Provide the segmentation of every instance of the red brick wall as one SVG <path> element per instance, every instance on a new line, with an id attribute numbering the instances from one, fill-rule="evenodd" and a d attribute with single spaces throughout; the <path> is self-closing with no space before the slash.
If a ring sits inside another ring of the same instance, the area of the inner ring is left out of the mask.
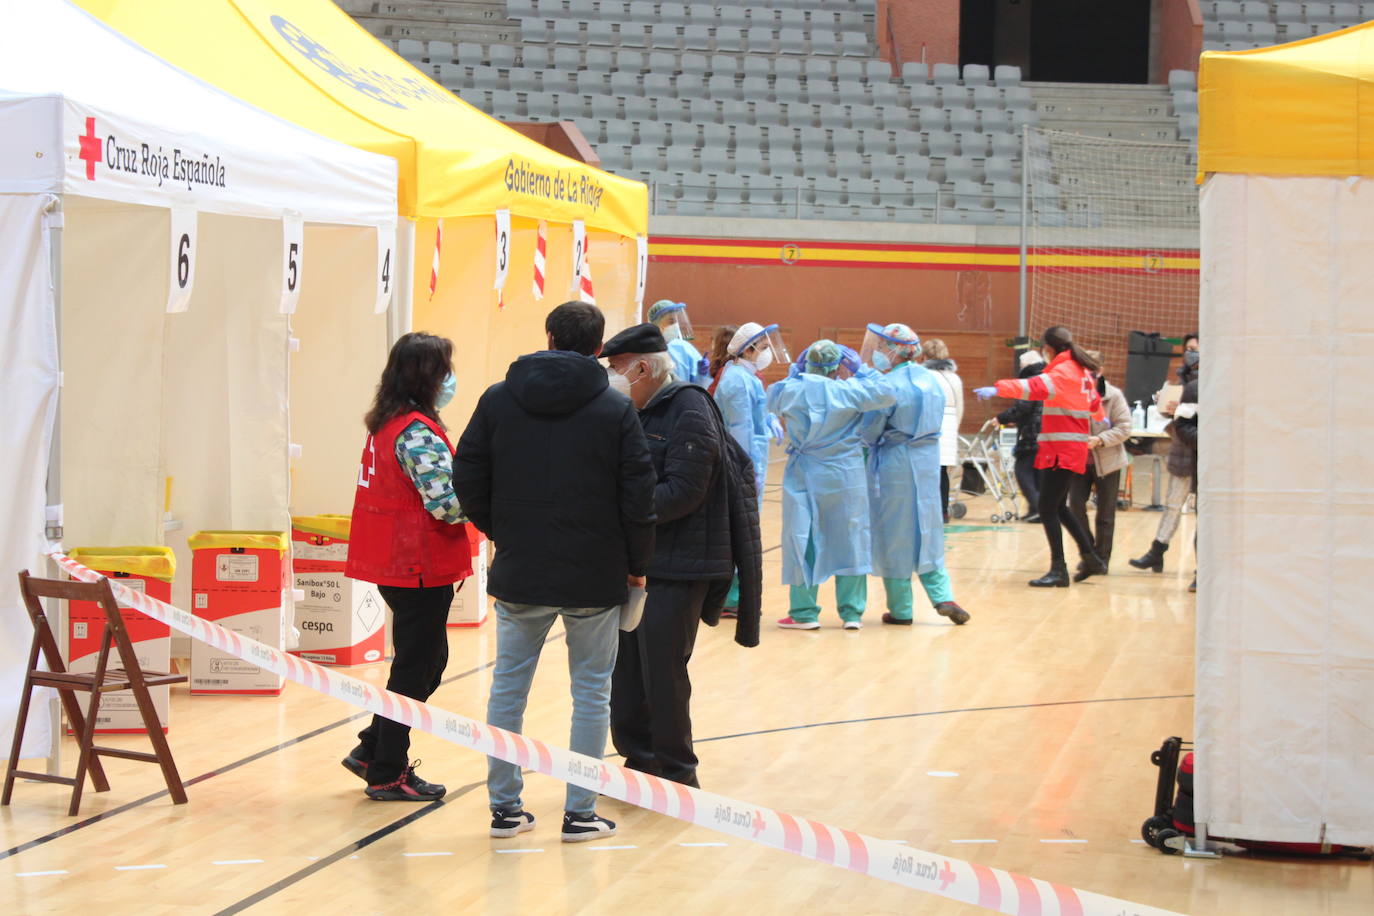
<path id="1" fill-rule="evenodd" d="M 927 63 L 959 63 L 960 0 L 877 0 L 877 28 L 881 47 L 883 37 L 889 34 L 885 24 L 890 22 L 891 49 L 883 48 L 884 55 L 890 59 L 897 56 L 903 62 L 919 62 L 924 44 Z"/>
<path id="2" fill-rule="evenodd" d="M 1177 69 L 1197 71 L 1203 40 L 1203 20 L 1197 0 L 1160 0 L 1159 43 L 1156 56 L 1157 68 L 1151 77 L 1153 82 L 1166 84 L 1169 71 Z"/>

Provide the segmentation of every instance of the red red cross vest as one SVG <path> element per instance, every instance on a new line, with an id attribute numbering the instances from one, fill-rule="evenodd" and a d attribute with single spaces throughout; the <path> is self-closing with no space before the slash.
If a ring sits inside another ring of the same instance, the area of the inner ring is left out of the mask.
<path id="1" fill-rule="evenodd" d="M 368 437 L 363 449 L 352 517 L 346 572 L 349 577 L 382 585 L 411 588 L 448 585 L 470 576 L 473 552 L 466 525 L 444 523 L 425 510 L 421 496 L 395 454 L 396 440 L 411 423 L 419 420 L 439 436 L 452 453 L 452 445 L 438 424 L 416 411 L 392 419 L 373 436 Z"/>

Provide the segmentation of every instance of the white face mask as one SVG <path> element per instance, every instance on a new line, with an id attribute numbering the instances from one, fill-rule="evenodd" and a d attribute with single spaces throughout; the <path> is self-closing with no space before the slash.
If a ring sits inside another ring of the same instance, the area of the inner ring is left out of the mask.
<path id="1" fill-rule="evenodd" d="M 681 339 L 682 335 L 679 325 L 674 322 L 661 330 L 666 341 L 672 341 L 677 339 Z"/>
<path id="2" fill-rule="evenodd" d="M 631 382 L 613 368 L 607 366 L 608 381 L 611 389 L 628 397 L 631 389 Z"/>
<path id="3" fill-rule="evenodd" d="M 761 351 L 756 351 L 755 357 L 752 361 L 756 371 L 761 372 L 765 370 L 773 361 L 773 353 L 770 347 Z"/>

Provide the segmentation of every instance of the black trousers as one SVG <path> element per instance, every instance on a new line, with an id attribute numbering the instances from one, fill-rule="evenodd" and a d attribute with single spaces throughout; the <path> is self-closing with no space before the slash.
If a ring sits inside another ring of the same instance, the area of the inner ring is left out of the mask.
<path id="1" fill-rule="evenodd" d="M 1061 524 L 1069 530 L 1077 545 L 1081 555 L 1093 552 L 1093 541 L 1085 525 L 1081 524 L 1067 506 L 1067 496 L 1076 479 L 1084 476 L 1071 470 L 1058 467 L 1042 470 L 1039 511 L 1050 549 L 1052 566 L 1060 566 L 1065 564 Z"/>
<path id="2" fill-rule="evenodd" d="M 1085 531 L 1090 529 L 1087 513 L 1087 503 L 1091 492 L 1095 489 L 1097 495 L 1095 521 L 1094 546 L 1097 553 L 1104 561 L 1109 561 L 1113 548 L 1115 519 L 1121 474 L 1120 469 L 1099 478 L 1090 465 L 1088 473 L 1073 481 L 1068 496 L 1069 509 Z"/>
<path id="3" fill-rule="evenodd" d="M 635 631 L 620 634 L 619 652 L 613 674 L 610 709 L 612 739 L 617 752 L 626 757 L 626 766 L 695 787 L 698 759 L 693 750 L 690 714 L 691 683 L 687 672 L 710 580 L 680 580 L 649 578 L 643 618 Z"/>
<path id="4" fill-rule="evenodd" d="M 1026 454 L 1019 455 L 1015 459 L 1014 470 L 1018 485 L 1027 502 L 1029 513 L 1038 513 L 1041 472 L 1033 467 L 1037 456 L 1033 451 Z"/>
<path id="5" fill-rule="evenodd" d="M 388 690 L 421 701 L 427 700 L 439 687 L 448 658 L 447 617 L 455 592 L 454 585 L 415 588 L 379 586 L 379 592 L 393 613 L 393 634 L 394 654 L 386 686 Z M 408 764 L 410 727 L 375 714 L 370 723 L 358 736 L 364 759 L 368 764 L 368 782 L 373 786 L 395 781 Z"/>
<path id="6" fill-rule="evenodd" d="M 941 504 L 944 523 L 950 522 L 950 497 L 951 485 L 949 473 L 949 467 L 942 465 L 940 469 Z"/>

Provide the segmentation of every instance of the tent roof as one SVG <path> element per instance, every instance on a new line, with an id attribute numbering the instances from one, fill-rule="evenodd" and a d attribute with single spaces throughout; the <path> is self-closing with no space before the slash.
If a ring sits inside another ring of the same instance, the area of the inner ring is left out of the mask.
<path id="1" fill-rule="evenodd" d="M 1282 175 L 1348 176 L 1374 174 L 1374 23 L 1366 23 L 1336 32 L 1284 45 L 1237 52 L 1204 52 L 1199 75 L 1200 130 L 1199 135 L 1199 169 L 1201 173 L 1219 172 Z"/>
<path id="2" fill-rule="evenodd" d="M 64 0 L 0 0 L 0 179 L 0 190 L 21 193 L 63 193 L 163 206 L 184 206 L 206 211 L 279 218 L 286 212 L 297 212 L 308 221 L 381 225 L 395 222 L 395 162 L 315 135 L 264 113 L 168 65 Z"/>
<path id="3" fill-rule="evenodd" d="M 562 156 L 477 111 L 393 53 L 328 0 L 76 0 L 81 5 L 159 55 L 263 109 L 351 145 L 394 156 L 400 164 L 400 211 L 410 217 L 448 217 L 482 215 L 509 208 L 514 215 L 566 222 L 581 218 L 589 226 L 632 237 L 647 232 L 647 187 Z"/>

